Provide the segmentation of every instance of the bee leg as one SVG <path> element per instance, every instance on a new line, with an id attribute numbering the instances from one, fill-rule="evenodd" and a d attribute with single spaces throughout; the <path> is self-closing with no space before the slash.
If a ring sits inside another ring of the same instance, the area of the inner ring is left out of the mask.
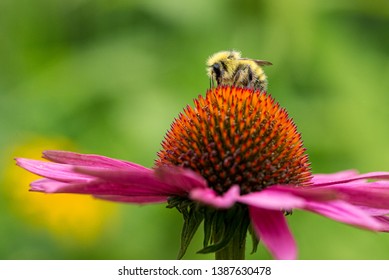
<path id="1" fill-rule="evenodd" d="M 285 216 L 292 215 L 293 213 L 293 211 L 291 210 L 283 210 Z"/>
<path id="2" fill-rule="evenodd" d="M 253 72 L 249 66 L 247 69 L 248 73 L 247 74 L 248 79 L 247 80 L 247 87 L 250 88 L 255 89 L 256 79 L 252 78 L 254 77 Z"/>
<path id="3" fill-rule="evenodd" d="M 265 79 L 263 80 L 256 80 L 255 84 L 255 88 L 260 90 L 261 91 L 266 91 L 267 89 L 267 80 Z"/>
<path id="4" fill-rule="evenodd" d="M 238 86 L 245 87 L 246 85 L 244 83 L 244 73 L 245 69 L 243 67 L 239 66 L 236 70 L 232 80 L 233 80 L 233 85 Z"/>
<path id="5" fill-rule="evenodd" d="M 223 80 L 224 70 L 220 70 L 220 71 L 216 76 L 216 80 L 217 86 L 222 85 L 223 85 Z"/>

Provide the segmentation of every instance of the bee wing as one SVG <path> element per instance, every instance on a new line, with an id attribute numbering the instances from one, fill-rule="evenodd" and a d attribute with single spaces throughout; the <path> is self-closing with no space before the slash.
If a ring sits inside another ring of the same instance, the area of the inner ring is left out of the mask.
<path id="1" fill-rule="evenodd" d="M 253 60 L 256 64 L 260 66 L 273 65 L 271 62 L 263 60 Z"/>
<path id="2" fill-rule="evenodd" d="M 271 62 L 263 60 L 258 60 L 246 58 L 241 58 L 238 60 L 249 60 L 254 62 L 258 65 L 260 66 L 273 65 Z"/>

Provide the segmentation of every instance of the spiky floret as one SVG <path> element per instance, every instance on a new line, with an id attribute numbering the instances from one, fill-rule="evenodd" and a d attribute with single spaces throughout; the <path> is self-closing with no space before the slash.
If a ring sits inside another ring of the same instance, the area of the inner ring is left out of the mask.
<path id="1" fill-rule="evenodd" d="M 226 87 L 219 87 L 208 90 L 205 97 L 201 96 L 194 100 L 194 107 L 187 106 L 173 122 L 162 143 L 162 148 L 155 163 L 156 166 L 173 165 L 191 169 L 200 174 L 206 179 L 210 187 L 221 194 L 227 191 L 231 186 L 236 184 L 240 186 L 242 194 L 261 190 L 271 185 L 282 184 L 307 185 L 311 177 L 310 164 L 301 140 L 301 136 L 297 131 L 296 126 L 285 110 L 268 94 L 246 88 Z"/>

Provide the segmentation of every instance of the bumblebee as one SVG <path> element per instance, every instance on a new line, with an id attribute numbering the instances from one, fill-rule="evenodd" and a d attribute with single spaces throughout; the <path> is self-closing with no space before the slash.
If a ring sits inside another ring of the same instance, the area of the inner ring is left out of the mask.
<path id="1" fill-rule="evenodd" d="M 233 51 L 222 51 L 214 54 L 207 59 L 207 73 L 210 78 L 210 86 L 214 87 L 216 81 L 216 85 L 232 85 L 241 87 L 252 88 L 256 90 L 266 91 L 267 87 L 267 78 L 261 66 L 272 65 L 271 62 L 246 58 L 242 58 L 240 52 L 231 50 Z"/>

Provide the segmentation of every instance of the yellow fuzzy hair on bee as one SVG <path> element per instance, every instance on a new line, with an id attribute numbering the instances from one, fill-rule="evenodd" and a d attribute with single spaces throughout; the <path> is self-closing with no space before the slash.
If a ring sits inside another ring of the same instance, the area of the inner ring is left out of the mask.
<path id="1" fill-rule="evenodd" d="M 231 85 L 248 88 L 258 89 L 265 92 L 267 88 L 267 78 L 261 66 L 268 65 L 273 65 L 270 62 L 262 60 L 258 60 L 246 58 L 242 58 L 240 52 L 232 50 L 233 51 L 224 51 L 218 52 L 209 57 L 207 61 L 207 73 L 211 81 L 211 88 L 215 85 Z"/>

